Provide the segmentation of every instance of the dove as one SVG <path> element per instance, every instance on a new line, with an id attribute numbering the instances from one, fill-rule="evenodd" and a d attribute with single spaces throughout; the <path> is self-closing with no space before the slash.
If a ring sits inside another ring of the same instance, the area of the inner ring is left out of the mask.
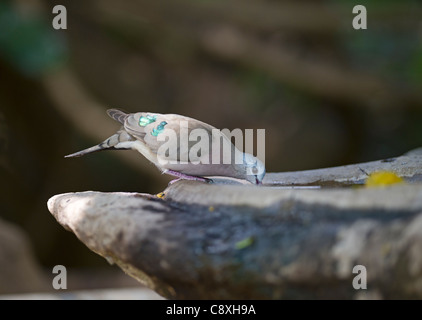
<path id="1" fill-rule="evenodd" d="M 162 173 L 171 175 L 179 178 L 173 182 L 182 179 L 212 182 L 209 177 L 220 176 L 246 180 L 254 184 L 261 184 L 266 172 L 264 163 L 253 155 L 241 151 L 232 144 L 230 139 L 219 130 L 212 126 L 199 120 L 176 114 L 164 114 L 149 112 L 126 113 L 116 109 L 109 109 L 106 114 L 123 125 L 116 133 L 97 145 L 66 156 L 65 158 L 79 157 L 94 152 L 106 150 L 136 150 L 157 167 Z M 197 139 L 192 139 L 192 135 Z M 199 142 L 198 137 L 202 138 Z"/>

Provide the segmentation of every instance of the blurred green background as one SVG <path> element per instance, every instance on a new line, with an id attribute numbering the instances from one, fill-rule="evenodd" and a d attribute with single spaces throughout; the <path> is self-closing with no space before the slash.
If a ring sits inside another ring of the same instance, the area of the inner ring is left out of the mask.
<path id="1" fill-rule="evenodd" d="M 48 273 L 54 265 L 61 264 L 73 269 L 94 270 L 110 268 L 106 262 L 83 246 L 77 239 L 58 224 L 47 210 L 46 203 L 51 196 L 60 193 L 91 190 L 160 193 L 171 179 L 163 176 L 141 156 L 129 151 L 99 153 L 76 159 L 64 159 L 63 156 L 101 142 L 120 127 L 104 113 L 107 108 L 121 108 L 129 112 L 146 111 L 181 114 L 199 119 L 220 128 L 266 128 L 266 172 L 312 169 L 381 159 L 399 155 L 411 149 L 422 146 L 422 6 L 419 1 L 342 1 L 196 0 L 113 1 L 109 0 L 30 0 L 1 0 L 0 9 L 0 219 L 19 227 L 41 269 Z M 365 5 L 368 13 L 368 30 L 354 30 L 352 8 L 358 4 Z M 67 8 L 67 30 L 56 30 L 52 28 L 53 8 L 57 3 Z M 3 240 L 0 244 L 0 274 L 6 275 L 5 268 L 17 264 Z M 0 275 L 0 293 L 30 290 L 2 284 Z"/>

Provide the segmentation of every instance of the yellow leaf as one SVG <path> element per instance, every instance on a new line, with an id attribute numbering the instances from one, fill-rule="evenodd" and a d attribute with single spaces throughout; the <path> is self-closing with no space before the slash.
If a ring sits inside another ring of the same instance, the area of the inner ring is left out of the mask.
<path id="1" fill-rule="evenodd" d="M 368 178 L 366 180 L 365 185 L 368 187 L 379 187 L 386 186 L 394 184 L 402 183 L 405 181 L 404 180 L 393 172 L 389 171 L 378 171 L 370 174 Z"/>

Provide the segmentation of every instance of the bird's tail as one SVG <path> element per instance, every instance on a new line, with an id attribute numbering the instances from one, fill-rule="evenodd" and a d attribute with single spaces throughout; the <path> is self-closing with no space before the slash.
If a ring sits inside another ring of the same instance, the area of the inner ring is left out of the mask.
<path id="1" fill-rule="evenodd" d="M 122 129 L 101 143 L 97 145 L 83 150 L 72 154 L 66 155 L 65 158 L 80 157 L 87 154 L 105 150 L 115 150 L 117 149 L 122 150 L 126 150 L 131 149 L 123 142 L 132 141 L 135 139 Z"/>
<path id="2" fill-rule="evenodd" d="M 72 154 L 66 155 L 65 158 L 81 157 L 82 156 L 87 154 L 96 152 L 100 151 L 113 149 L 113 147 L 104 147 L 102 143 L 95 146 L 82 150 Z"/>
<path id="3" fill-rule="evenodd" d="M 124 123 L 126 119 L 126 118 L 130 115 L 122 111 L 115 109 L 108 109 L 107 112 L 108 115 L 113 119 L 121 123 L 121 124 L 125 124 Z"/>

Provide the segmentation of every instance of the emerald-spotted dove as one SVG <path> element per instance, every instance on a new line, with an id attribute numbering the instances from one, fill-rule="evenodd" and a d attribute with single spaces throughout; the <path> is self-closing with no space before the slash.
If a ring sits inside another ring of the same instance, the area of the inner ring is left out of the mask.
<path id="1" fill-rule="evenodd" d="M 181 179 L 211 181 L 207 177 L 217 176 L 228 177 L 247 180 L 255 184 L 261 184 L 265 173 L 265 167 L 262 161 L 250 154 L 242 152 L 231 143 L 230 139 L 219 130 L 210 125 L 195 119 L 175 114 L 165 114 L 142 112 L 128 114 L 116 109 L 106 111 L 110 117 L 122 124 L 121 130 L 96 146 L 69 155 L 65 157 L 78 157 L 93 152 L 114 149 L 130 149 L 138 151 L 158 168 L 161 172 L 175 176 Z"/>

